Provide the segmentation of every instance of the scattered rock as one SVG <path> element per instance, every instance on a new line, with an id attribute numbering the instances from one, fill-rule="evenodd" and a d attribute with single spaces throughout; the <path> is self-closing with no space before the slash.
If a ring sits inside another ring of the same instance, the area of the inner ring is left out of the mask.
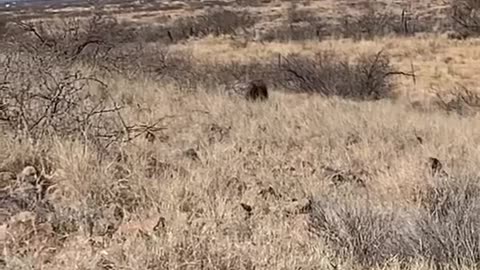
<path id="1" fill-rule="evenodd" d="M 237 82 L 230 87 L 226 91 L 229 96 L 238 96 L 250 101 L 254 101 L 258 100 L 263 101 L 269 98 L 268 90 L 266 84 L 263 80 L 254 80 L 247 82 Z"/>

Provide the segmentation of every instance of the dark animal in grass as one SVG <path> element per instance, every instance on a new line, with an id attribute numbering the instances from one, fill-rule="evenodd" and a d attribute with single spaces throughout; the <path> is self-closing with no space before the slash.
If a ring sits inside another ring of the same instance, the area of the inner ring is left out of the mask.
<path id="1" fill-rule="evenodd" d="M 267 100 L 269 96 L 267 87 L 266 83 L 262 80 L 254 80 L 246 82 L 237 82 L 227 89 L 227 95 L 232 96 L 236 96 L 244 98 L 250 101 L 258 101 L 256 100 L 262 101 Z"/>
<path id="2" fill-rule="evenodd" d="M 430 173 L 432 176 L 437 177 L 448 177 L 448 173 L 444 170 L 443 166 L 439 159 L 438 159 L 434 157 L 429 157 L 427 161 L 427 166 L 429 167 Z"/>

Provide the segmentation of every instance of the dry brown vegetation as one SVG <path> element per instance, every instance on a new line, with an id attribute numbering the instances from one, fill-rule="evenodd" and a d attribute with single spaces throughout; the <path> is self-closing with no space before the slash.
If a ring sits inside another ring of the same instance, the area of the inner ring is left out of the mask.
<path id="1" fill-rule="evenodd" d="M 388 5 L 382 1 L 308 1 L 293 5 L 287 1 L 183 2 L 161 3 L 150 0 L 141 7 L 134 3 L 114 2 L 102 7 L 62 9 L 58 18 L 47 14 L 52 11 L 39 8 L 27 18 L 18 10 L 0 20 L 0 269 L 415 269 L 476 269 L 480 263 L 480 191 L 478 139 L 480 98 L 476 67 L 479 62 L 477 1 L 426 2 Z"/>

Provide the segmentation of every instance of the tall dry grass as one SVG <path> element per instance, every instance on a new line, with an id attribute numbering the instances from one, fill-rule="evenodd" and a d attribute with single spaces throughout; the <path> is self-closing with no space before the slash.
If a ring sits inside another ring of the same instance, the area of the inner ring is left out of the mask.
<path id="1" fill-rule="evenodd" d="M 274 93 L 268 102 L 255 104 L 200 92 L 185 94 L 172 87 L 160 87 L 154 82 L 144 81 L 130 82 L 116 78 L 113 88 L 116 97 L 128 98 L 132 103 L 124 114 L 125 120 L 144 122 L 167 115 L 172 116 L 153 142 L 141 137 L 127 145 L 118 145 L 106 158 L 82 143 L 52 137 L 35 145 L 14 141 L 2 134 L 2 169 L 17 170 L 28 163 L 40 167 L 39 157 L 50 171 L 55 187 L 48 196 L 55 210 L 50 218 L 53 227 L 25 243 L 13 241 L 3 259 L 5 269 L 77 269 L 247 269 L 330 269 L 335 266 L 344 269 L 387 262 L 391 270 L 401 266 L 394 256 L 409 251 L 408 257 L 413 269 L 430 269 L 428 252 L 393 244 L 401 252 L 381 255 L 371 245 L 368 259 L 356 245 L 369 243 L 367 239 L 386 233 L 390 224 L 402 227 L 405 222 L 419 222 L 429 215 L 415 199 L 418 191 L 434 181 L 428 174 L 427 158 L 433 156 L 441 159 L 449 174 L 473 178 L 480 157 L 475 146 L 478 117 L 464 118 L 439 112 L 421 113 L 401 103 L 383 101 L 359 103 L 309 96 Z M 363 178 L 364 188 L 351 181 L 336 186 L 326 167 L 337 169 L 348 180 L 348 173 Z M 318 232 L 327 224 L 332 227 L 322 232 L 341 233 L 344 240 L 331 243 Z M 360 218 L 356 234 L 343 230 L 356 215 Z M 430 240 L 427 236 L 416 232 L 402 231 L 414 244 L 417 239 Z M 458 252 L 445 259 L 468 258 L 469 253 Z M 335 223 L 320 223 L 319 213 Z M 198 154 L 198 159 L 184 153 L 191 148 Z M 377 241 L 393 240 L 388 234 Z M 449 237 L 435 234 L 441 242 Z M 369 231 L 363 226 L 375 222 Z M 384 217 L 375 221 L 375 212 Z M 413 224 L 411 229 L 424 228 Z"/>
<path id="2" fill-rule="evenodd" d="M 164 50 L 147 43 L 148 56 L 157 55 L 151 69 L 174 63 L 173 70 L 208 67 L 212 73 L 232 62 L 242 64 L 269 62 L 279 54 L 299 53 L 306 57 L 333 48 L 347 59 L 356 59 L 358 55 L 385 50 L 395 68 L 407 72 L 414 68 L 415 78 L 401 77 L 393 83 L 397 97 L 375 101 L 354 101 L 303 93 L 290 94 L 271 87 L 268 101 L 250 102 L 219 94 L 216 83 L 228 77 L 210 73 L 213 83 L 181 82 L 183 72 L 172 74 L 173 80 L 143 74 L 137 70 L 131 74 L 101 73 L 85 59 L 68 67 L 82 70 L 76 76 L 100 75 L 105 87 L 92 84 L 78 86 L 77 90 L 122 107 L 111 116 L 87 127 L 125 128 L 114 133 L 121 138 L 136 128 L 151 127 L 126 141 L 118 140 L 106 147 L 99 147 L 89 136 L 100 135 L 82 125 L 66 136 L 59 131 L 37 137 L 13 136 L 8 126 L 2 126 L 0 136 L 0 264 L 3 269 L 366 269 L 474 269 L 480 262 L 478 235 L 480 190 L 477 173 L 480 156 L 477 149 L 479 116 L 454 114 L 421 104 L 425 91 L 433 89 L 438 93 L 452 88 L 459 83 L 475 89 L 474 68 L 479 56 L 476 40 L 454 41 L 441 37 L 381 38 L 365 41 L 340 40 L 257 43 L 209 37 L 174 45 L 169 52 L 186 57 L 161 62 Z M 43 88 L 30 87 L 41 80 L 7 82 L 1 89 L 50 90 L 49 99 L 56 100 L 55 91 L 68 84 L 47 72 L 50 67 L 31 61 L 30 67 L 42 72 Z M 88 116 L 91 109 L 78 97 L 72 101 L 68 96 L 61 101 L 82 110 L 44 116 L 71 127 L 79 115 Z M 143 67 L 143 61 L 132 56 L 120 63 Z M 14 108 L 19 124 L 26 114 Z M 32 96 L 44 101 L 44 97 L 33 91 Z M 0 109 L 5 108 L 4 100 L 0 100 Z M 53 123 L 39 121 L 49 127 Z"/>

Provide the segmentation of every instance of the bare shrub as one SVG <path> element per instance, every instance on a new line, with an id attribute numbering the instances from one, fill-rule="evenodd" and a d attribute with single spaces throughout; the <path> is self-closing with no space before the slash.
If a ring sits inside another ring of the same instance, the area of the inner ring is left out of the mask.
<path id="1" fill-rule="evenodd" d="M 400 14 L 396 14 L 392 12 L 385 12 L 383 8 L 376 6 L 373 1 L 368 1 L 365 12 L 359 16 L 346 16 L 340 23 L 340 32 L 344 38 L 363 39 L 371 39 L 391 34 L 409 34 L 413 33 L 415 29 L 411 26 L 412 22 L 412 18 L 404 11 Z"/>
<path id="2" fill-rule="evenodd" d="M 77 63 L 87 64 L 101 75 L 120 74 L 130 79 L 136 78 L 140 75 L 154 76 L 158 79 L 163 78 L 169 78 L 178 83 L 181 88 L 193 88 L 197 83 L 190 79 L 195 78 L 201 78 L 191 65 L 194 61 L 189 53 L 170 53 L 166 44 L 173 41 L 167 36 L 172 35 L 168 27 L 160 26 L 140 26 L 118 23 L 115 18 L 110 17 L 99 14 L 82 21 L 76 19 L 64 20 L 59 24 L 33 24 L 19 23 L 24 34 L 10 38 L 13 50 L 55 59 L 60 62 L 66 67 L 70 67 Z M 156 44 L 147 44 L 152 41 L 160 41 Z"/>
<path id="3" fill-rule="evenodd" d="M 268 28 L 261 36 L 260 40 L 265 41 L 284 40 L 320 40 L 326 37 L 336 37 L 351 38 L 355 40 L 359 40 L 363 39 L 370 40 L 376 37 L 381 37 L 389 35 L 410 35 L 421 32 L 432 32 L 439 21 L 431 18 L 420 18 L 404 10 L 398 13 L 384 11 L 384 8 L 378 7 L 372 2 L 367 2 L 366 8 L 361 15 L 347 15 L 341 18 L 330 20 L 316 16 L 312 10 L 304 9 L 298 9 L 295 5 L 291 5 L 287 10 L 287 18 L 282 24 Z"/>
<path id="4" fill-rule="evenodd" d="M 103 53 L 99 53 L 92 59 L 87 62 L 92 68 L 96 69 L 98 74 L 105 76 L 107 75 L 120 74 L 128 79 L 135 79 L 139 76 L 162 76 L 168 68 L 172 68 L 177 64 L 174 60 L 167 47 L 161 45 L 157 46 L 150 46 L 140 41 L 130 44 L 116 45 L 109 50 Z"/>
<path id="5" fill-rule="evenodd" d="M 195 58 L 191 53 L 185 52 L 179 53 L 165 50 L 162 57 L 149 68 L 152 72 L 152 76 L 158 79 L 167 82 L 173 82 L 179 89 L 186 90 L 196 90 L 200 88 L 206 89 L 213 92 L 220 89 L 230 88 L 235 82 L 243 82 L 261 80 L 268 84 L 273 84 L 277 79 L 278 69 L 273 65 L 267 62 L 240 63 L 235 61 L 224 63 Z M 157 57 L 161 54 L 157 53 Z"/>
<path id="6" fill-rule="evenodd" d="M 255 24 L 256 19 L 247 12 L 245 11 L 233 11 L 221 8 L 210 10 L 204 14 L 191 17 L 182 17 L 173 22 L 169 30 L 172 41 L 176 42 L 193 37 L 202 37 L 210 35 L 218 36 L 221 35 L 235 35 L 237 30 L 241 29 L 245 30 Z"/>
<path id="7" fill-rule="evenodd" d="M 203 82 L 208 81 L 206 71 L 201 69 L 197 61 L 191 53 L 168 53 L 168 52 L 163 55 L 161 62 L 161 66 L 157 70 L 157 76 L 167 81 L 171 81 L 181 90 L 196 90 Z"/>
<path id="8" fill-rule="evenodd" d="M 100 88 L 106 86 L 98 80 L 84 75 L 79 71 L 62 70 L 58 62 L 52 59 L 48 59 L 20 54 L 10 55 L 8 59 L 0 63 L 2 66 L 3 88 L 0 94 L 0 121 L 5 122 L 14 133 L 32 138 L 37 138 L 54 134 L 64 136 L 76 135 L 89 137 L 108 136 L 110 130 L 119 130 L 115 125 L 115 121 L 106 115 L 114 115 L 120 108 L 109 101 L 107 96 L 95 96 L 87 91 L 86 87 L 90 84 L 100 84 Z"/>
<path id="9" fill-rule="evenodd" d="M 375 100 L 390 97 L 394 87 L 391 76 L 405 73 L 395 71 L 390 64 L 388 56 L 381 53 L 363 55 L 353 61 L 349 61 L 330 51 L 323 51 L 313 57 L 300 56 L 295 54 L 291 54 L 274 61 L 254 62 L 246 64 L 235 62 L 219 63 L 196 59 L 188 53 L 166 53 L 162 58 L 155 62 L 157 68 L 151 68 L 157 72 L 156 77 L 169 80 L 177 84 L 180 89 L 194 90 L 201 86 L 206 89 L 217 89 L 231 86 L 236 81 L 242 82 L 260 79 L 266 83 L 276 87 L 282 87 L 290 91 L 316 93 L 327 96 L 336 96 L 358 100 Z"/>
<path id="10" fill-rule="evenodd" d="M 387 24 L 390 22 L 389 17 L 390 15 L 378 13 L 376 9 L 369 9 L 367 13 L 357 17 L 353 17 L 349 16 L 344 19 L 342 23 L 342 35 L 347 38 L 362 39 L 372 39 L 372 38 L 385 35 L 387 31 Z"/>
<path id="11" fill-rule="evenodd" d="M 133 35 L 130 29 L 117 23 L 116 19 L 112 17 L 96 14 L 86 20 L 74 19 L 63 19 L 57 23 L 29 22 L 21 22 L 17 23 L 17 30 L 24 31 L 8 38 L 15 50 L 36 54 L 50 55 L 50 57 L 55 57 L 62 61 L 69 61 L 72 63 L 76 61 L 85 61 L 94 62 L 109 54 L 112 48 L 121 44 L 134 40 Z"/>
<path id="12" fill-rule="evenodd" d="M 281 25 L 270 27 L 261 35 L 260 40 L 265 41 L 272 41 L 276 40 L 283 41 L 290 41 L 309 40 L 316 39 L 320 40 L 324 37 L 328 35 L 328 24 L 319 17 L 314 15 L 313 11 L 305 9 L 299 9 L 296 3 L 290 3 L 289 7 L 288 7 L 285 21 Z"/>
<path id="13" fill-rule="evenodd" d="M 173 36 L 171 36 L 171 29 L 163 24 L 157 25 L 152 25 L 148 24 L 150 25 L 145 25 L 131 26 L 134 30 L 134 40 L 137 42 L 143 42 L 147 43 L 154 42 L 158 42 L 164 44 L 168 44 L 173 42 Z"/>
<path id="14" fill-rule="evenodd" d="M 267 62 L 259 62 L 255 61 L 250 63 L 240 63 L 232 61 L 233 62 L 226 63 L 204 62 L 197 68 L 204 71 L 206 80 L 205 85 L 214 87 L 230 85 L 235 81 L 245 82 L 246 81 L 261 80 L 270 85 L 277 79 L 279 78 L 272 75 L 277 71 L 274 66 Z"/>
<path id="15" fill-rule="evenodd" d="M 346 98 L 366 100 L 372 99 L 375 100 L 388 97 L 392 94 L 393 86 L 391 79 L 391 75 L 400 74 L 392 68 L 389 58 L 381 52 L 374 54 L 363 55 L 354 62 L 351 62 L 344 58 L 330 51 L 324 51 L 316 54 L 313 58 L 292 54 L 288 55 L 282 59 L 281 68 L 283 75 L 282 81 L 286 89 L 297 92 L 303 92 L 318 93 L 327 96 L 338 96 Z"/>
<path id="16" fill-rule="evenodd" d="M 472 36 L 476 36 L 480 34 L 480 16 L 477 11 L 480 9 L 480 1 L 476 0 L 451 0 L 450 4 L 452 11 L 451 17 L 453 21 L 453 27 L 457 34 L 464 37 Z"/>
<path id="17" fill-rule="evenodd" d="M 391 96 L 393 87 L 391 76 L 404 73 L 395 71 L 391 66 L 388 57 L 381 52 L 374 54 L 362 55 L 354 61 L 349 61 L 332 52 L 327 51 L 318 53 L 313 58 L 291 54 L 281 58 L 270 61 L 245 63 L 233 62 L 221 63 L 196 58 L 188 52 L 175 52 L 160 48 L 143 48 L 139 46 L 121 47 L 112 49 L 110 55 L 97 63 L 98 66 L 105 65 L 104 70 L 110 69 L 117 72 L 128 70 L 128 77 L 135 77 L 139 74 L 153 76 L 156 80 L 175 83 L 182 90 L 195 90 L 201 88 L 213 90 L 226 87 L 237 81 L 262 80 L 266 83 L 276 87 L 282 87 L 290 91 L 318 93 L 327 96 L 337 96 L 359 100 L 380 99 Z M 108 63 L 105 59 L 109 59 Z"/>
<path id="18" fill-rule="evenodd" d="M 17 29 L 22 34 L 9 37 L 9 41 L 13 52 L 20 52 L 39 56 L 61 62 L 64 68 L 68 68 L 78 63 L 86 64 L 102 75 L 119 73 L 129 78 L 135 78 L 140 73 L 148 75 L 163 70 L 166 63 L 165 55 L 167 54 L 163 46 L 151 48 L 147 46 L 146 42 L 160 38 L 153 35 L 150 31 L 155 31 L 156 27 L 139 27 L 134 25 L 119 23 L 115 18 L 98 14 L 96 14 L 84 20 L 76 19 L 65 19 L 58 23 L 19 23 Z"/>
<path id="19" fill-rule="evenodd" d="M 182 16 L 171 21 L 158 25 L 142 25 L 128 24 L 124 23 L 115 25 L 122 33 L 128 37 L 126 40 L 134 42 L 158 42 L 164 44 L 173 44 L 187 40 L 191 38 L 199 38 L 211 35 L 217 36 L 222 35 L 237 35 L 240 28 L 243 32 L 248 32 L 248 29 L 255 24 L 257 20 L 246 11 L 236 11 L 221 8 L 209 10 L 201 14 L 193 16 Z"/>
<path id="20" fill-rule="evenodd" d="M 157 125 L 163 121 L 160 119 L 152 124 L 142 125 L 130 124 L 124 121 L 121 114 L 123 107 L 116 102 L 110 94 L 108 86 L 98 79 L 84 74 L 79 70 L 75 70 L 69 67 L 69 63 L 64 64 L 54 57 L 50 58 L 45 56 L 20 53 L 10 53 L 0 61 L 0 75 L 2 88 L 0 94 L 0 121 L 4 127 L 4 131 L 17 138 L 26 138 L 34 141 L 53 136 L 67 138 L 78 139 L 92 145 L 102 153 L 106 148 L 115 143 L 128 142 L 147 132 L 157 132 Z"/>
<path id="21" fill-rule="evenodd" d="M 214 33 L 214 35 L 231 34 L 235 33 L 236 30 L 240 28 L 247 28 L 252 26 L 257 21 L 247 12 L 242 12 L 232 11 L 224 9 L 217 10 L 211 11 L 204 15 L 200 17 L 199 26 L 207 31 L 207 33 Z"/>
<path id="22" fill-rule="evenodd" d="M 309 19 L 308 18 L 298 23 L 284 24 L 277 26 L 269 28 L 266 32 L 261 35 L 259 39 L 262 41 L 291 41 L 314 40 L 321 40 L 325 37 L 329 35 L 328 31 L 327 24 L 323 22 L 320 18 L 315 18 L 313 17 Z"/>
<path id="23" fill-rule="evenodd" d="M 289 24 L 312 20 L 313 17 L 314 19 L 313 13 L 311 10 L 301 9 L 298 8 L 298 4 L 294 2 L 290 2 L 288 7 L 286 13 L 287 11 L 287 23 Z"/>

